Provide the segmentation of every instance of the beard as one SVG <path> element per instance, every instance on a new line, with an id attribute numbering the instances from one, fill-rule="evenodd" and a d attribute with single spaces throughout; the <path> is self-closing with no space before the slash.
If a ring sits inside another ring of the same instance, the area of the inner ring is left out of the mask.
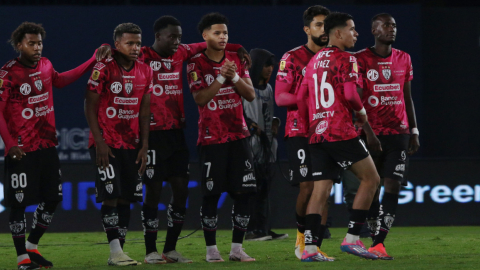
<path id="1" fill-rule="evenodd" d="M 318 37 L 316 37 L 312 35 L 311 38 L 314 43 L 319 46 L 326 46 L 328 43 L 328 37 L 326 41 L 322 41 L 322 40 L 325 36 L 326 35 L 322 35 Z"/>

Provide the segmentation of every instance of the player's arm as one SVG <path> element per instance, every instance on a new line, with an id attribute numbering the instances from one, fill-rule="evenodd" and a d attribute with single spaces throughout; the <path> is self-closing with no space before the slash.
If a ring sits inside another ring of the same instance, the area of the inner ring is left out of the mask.
<path id="1" fill-rule="evenodd" d="M 404 83 L 404 97 L 407 116 L 409 124 L 410 129 L 411 127 L 412 133 L 410 138 L 408 154 L 413 154 L 418 151 L 419 146 L 420 148 L 419 137 L 419 133 L 418 131 L 415 110 L 413 100 L 411 94 L 411 81 L 408 81 Z"/>
<path id="2" fill-rule="evenodd" d="M 295 77 L 296 71 L 294 64 L 291 62 L 286 62 L 286 60 L 282 60 L 280 64 L 275 85 L 275 101 L 277 106 L 284 107 L 293 107 L 293 108 L 297 107 L 297 98 L 295 94 L 289 93 L 292 88 Z"/>
<path id="3" fill-rule="evenodd" d="M 344 95 L 346 100 L 349 104 L 354 110 L 356 114 L 357 120 L 354 124 L 359 127 L 364 125 L 368 120 L 365 110 L 357 91 L 357 86 L 355 82 L 345 82 L 344 85 Z"/>
<path id="4" fill-rule="evenodd" d="M 369 149 L 374 152 L 383 151 L 381 147 L 381 144 L 378 138 L 375 134 L 368 121 L 362 126 L 362 128 L 366 135 L 367 144 Z M 363 98 L 363 88 L 357 86 L 357 92 L 359 96 L 359 97 Z"/>
<path id="5" fill-rule="evenodd" d="M 308 112 L 308 94 L 309 90 L 307 80 L 304 80 L 300 86 L 295 99 L 297 104 L 298 109 L 299 121 L 307 120 L 305 121 L 305 123 L 309 123 Z"/>
<path id="6" fill-rule="evenodd" d="M 138 172 L 142 175 L 145 172 L 147 160 L 148 146 L 149 133 L 150 113 L 150 93 L 143 95 L 142 101 L 140 106 L 139 121 L 140 129 L 141 149 L 140 149 L 137 157 L 136 164 L 141 162 L 141 166 Z"/>
<path id="7" fill-rule="evenodd" d="M 246 62 L 247 68 L 251 68 L 251 58 L 249 54 L 243 46 L 239 44 L 235 44 L 227 43 L 225 50 L 230 51 L 237 52 L 238 55 L 241 61 L 242 62 Z M 186 52 L 186 57 L 185 61 L 189 59 L 199 53 L 203 51 L 207 48 L 206 42 L 202 42 L 198 43 L 194 43 L 186 45 L 184 44 L 179 45 L 182 46 L 186 49 L 187 53 Z"/>
<path id="8" fill-rule="evenodd" d="M 189 83 L 195 103 L 200 106 L 205 106 L 209 101 L 213 99 L 220 89 L 224 81 L 220 82 L 222 80 L 219 75 L 213 83 L 208 86 L 203 82 L 203 76 L 198 68 L 189 73 L 190 76 L 188 78 Z M 205 85 L 206 87 L 201 88 Z"/>
<path id="9" fill-rule="evenodd" d="M 8 126 L 4 116 L 4 111 L 7 104 L 7 102 L 5 101 L 0 101 L 0 134 L 4 142 L 5 146 L 5 150 L 12 159 L 20 160 L 22 157 L 26 155 L 26 153 L 22 150 L 11 136 L 8 130 Z"/>

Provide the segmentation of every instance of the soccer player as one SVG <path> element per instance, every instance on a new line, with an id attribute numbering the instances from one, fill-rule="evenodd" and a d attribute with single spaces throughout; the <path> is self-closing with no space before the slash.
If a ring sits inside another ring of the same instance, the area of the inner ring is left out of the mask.
<path id="1" fill-rule="evenodd" d="M 292 186 L 299 186 L 299 192 L 296 204 L 297 237 L 295 248 L 295 253 L 298 259 L 301 259 L 304 248 L 305 239 L 304 238 L 306 209 L 313 190 L 313 183 L 311 179 L 312 168 L 307 138 L 308 130 L 308 123 L 302 122 L 298 115 L 296 96 L 305 74 L 305 69 L 307 64 L 314 55 L 328 44 L 328 35 L 325 34 L 324 27 L 324 19 L 331 13 L 328 9 L 319 5 L 308 7 L 308 9 L 303 13 L 304 30 L 308 38 L 307 44 L 295 48 L 285 53 L 281 59 L 279 70 L 277 74 L 275 90 L 275 99 L 278 106 L 287 107 L 287 118 L 285 128 L 285 138 L 287 146 L 290 171 L 290 178 Z M 318 241 L 318 251 L 325 256 L 329 257 L 320 250 L 326 226 L 328 213 L 328 208 L 325 208 L 322 214 L 323 218 L 321 224 L 321 229 Z"/>
<path id="2" fill-rule="evenodd" d="M 338 180 L 342 169 L 350 169 L 361 182 L 360 186 L 355 198 L 348 228 L 348 232 L 341 246 L 342 251 L 362 257 L 376 260 L 376 255 L 369 253 L 364 247 L 359 238 L 359 233 L 365 221 L 371 204 L 380 180 L 372 159 L 369 154 L 363 141 L 358 138 L 352 119 L 352 108 L 356 113 L 357 118 L 356 125 L 361 127 L 367 120 L 366 113 L 356 89 L 359 82 L 356 58 L 344 49 L 353 48 L 358 36 L 352 16 L 344 13 L 332 12 L 325 20 L 325 31 L 329 36 L 329 46 L 319 51 L 309 63 L 297 99 L 300 117 L 309 120 L 309 135 L 308 139 L 312 163 L 312 179 L 314 183 L 314 189 L 308 204 L 307 210 L 305 232 L 305 249 L 302 255 L 302 261 L 307 262 L 325 261 L 324 257 L 317 251 L 316 242 L 319 236 L 319 227 L 321 216 L 334 181 Z"/>
<path id="3" fill-rule="evenodd" d="M 184 135 L 185 121 L 182 78 L 183 62 L 207 48 L 206 42 L 191 44 L 181 44 L 182 30 L 180 21 L 172 16 L 162 16 L 154 22 L 155 43 L 150 47 L 145 46 L 140 49 L 139 60 L 144 62 L 152 68 L 154 84 L 150 102 L 150 118 L 149 155 L 144 181 L 146 188 L 146 193 L 142 210 L 142 219 L 146 250 L 145 263 L 150 264 L 175 263 L 191 263 L 192 261 L 176 251 L 176 244 L 184 223 L 186 211 L 186 203 L 188 196 L 188 176 L 189 154 Z M 163 181 L 168 181 L 171 185 L 173 196 L 167 210 L 167 235 L 162 254 L 158 253 L 156 246 L 158 223 L 157 215 Z M 227 44 L 227 49 L 239 52 L 250 62 L 247 51 L 241 46 L 236 44 Z M 98 51 L 99 58 L 104 58 L 111 54 L 109 46 L 102 46 Z M 123 227 L 120 241 L 122 246 L 125 240 L 127 227 Z"/>
<path id="4" fill-rule="evenodd" d="M 110 256 L 108 260 L 108 265 L 135 265 L 140 264 L 123 253 L 119 239 L 120 235 L 119 228 L 128 227 L 130 216 L 130 202 L 143 201 L 142 184 L 142 176 L 145 170 L 147 159 L 150 112 L 150 93 L 152 89 L 152 69 L 147 65 L 137 60 L 140 52 L 141 42 L 141 29 L 133 23 L 122 23 L 115 28 L 113 37 L 117 51 L 113 58 L 100 61 L 95 65 L 87 86 L 85 108 L 85 113 L 90 129 L 89 145 L 91 157 L 98 168 L 96 176 L 96 202 L 102 202 L 101 212 L 103 225 L 110 245 Z"/>
<path id="5" fill-rule="evenodd" d="M 231 250 L 229 259 L 233 261 L 254 261 L 255 259 L 246 254 L 242 247 L 243 240 L 249 221 L 249 198 L 256 189 L 256 182 L 253 170 L 253 162 L 251 150 L 248 140 L 249 132 L 243 116 L 242 97 L 251 102 L 256 96 L 246 68 L 240 61 L 237 53 L 224 50 L 228 40 L 227 18 L 219 13 L 211 13 L 202 17 L 198 25 L 198 29 L 207 44 L 207 49 L 192 58 L 187 67 L 189 86 L 199 110 L 199 135 L 198 140 L 202 179 L 203 201 L 201 209 L 201 221 L 207 248 L 206 262 L 224 262 L 216 246 L 217 212 L 217 206 L 221 193 L 227 191 L 234 200 L 232 212 L 233 232 Z"/>
<path id="6" fill-rule="evenodd" d="M 40 239 L 51 223 L 57 205 L 62 199 L 62 190 L 60 164 L 55 146 L 58 144 L 55 124 L 52 85 L 58 88 L 62 88 L 72 83 L 79 78 L 95 64 L 94 56 L 79 67 L 64 73 L 58 73 L 47 58 L 41 57 L 43 48 L 43 42 L 46 33 L 42 25 L 24 21 L 11 35 L 10 43 L 19 54 L 18 58 L 9 61 L 0 69 L 0 133 L 5 144 L 5 206 L 10 207 L 9 224 L 17 256 L 18 269 L 37 269 L 41 267 L 49 268 L 53 267 L 53 263 L 45 259 L 39 252 L 37 247 Z M 34 215 L 32 229 L 26 243 L 25 238 L 26 229 L 25 210 L 26 206 L 39 203 Z"/>
<path id="7" fill-rule="evenodd" d="M 411 81 L 413 77 L 412 62 L 409 54 L 391 47 L 396 38 L 396 22 L 391 15 L 383 13 L 372 17 L 372 33 L 375 39 L 375 45 L 362 50 L 355 54 L 359 65 L 359 70 L 363 83 L 363 89 L 362 100 L 367 112 L 369 121 L 358 133 L 366 136 L 367 144 L 378 171 L 383 178 L 385 190 L 381 206 L 379 208 L 378 193 L 373 203 L 367 220 L 373 236 L 373 245 L 369 248 L 370 252 L 378 255 L 380 259 L 392 260 L 385 250 L 384 241 L 394 220 L 398 203 L 398 196 L 402 185 L 406 186 L 407 182 L 405 178 L 408 156 L 416 152 L 419 147 L 419 132 L 417 126 L 414 106 L 411 94 Z"/>

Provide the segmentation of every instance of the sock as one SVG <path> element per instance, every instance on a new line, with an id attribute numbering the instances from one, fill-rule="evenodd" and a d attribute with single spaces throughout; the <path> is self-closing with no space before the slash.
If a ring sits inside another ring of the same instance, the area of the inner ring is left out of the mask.
<path id="1" fill-rule="evenodd" d="M 146 255 L 147 255 L 153 252 L 157 252 L 156 243 L 157 238 L 158 228 L 159 221 L 157 217 L 158 209 L 158 205 L 155 205 L 155 207 L 151 207 L 144 203 L 143 205 L 141 214 L 142 218 L 142 223 L 144 230 L 144 235 L 146 251 Z"/>
<path id="2" fill-rule="evenodd" d="M 325 225 L 320 225 L 319 234 L 319 235 L 316 246 L 319 248 L 321 248 L 322 243 L 324 238 L 325 230 L 326 232 L 327 226 Z"/>
<path id="3" fill-rule="evenodd" d="M 366 218 L 368 214 L 368 210 L 366 210 L 352 209 L 352 211 L 350 217 L 350 221 L 348 227 L 348 234 L 359 236 L 362 228 L 366 220 Z M 348 242 L 351 243 L 353 242 Z"/>
<path id="4" fill-rule="evenodd" d="M 232 208 L 232 220 L 233 226 L 232 239 L 232 243 L 237 243 L 242 244 L 248 225 L 250 219 L 249 206 L 249 202 L 250 194 L 236 194 L 234 197 L 234 204 Z"/>
<path id="5" fill-rule="evenodd" d="M 9 219 L 9 225 L 17 255 L 17 256 L 26 255 L 27 253 L 25 245 L 26 220 L 25 217 L 25 207 L 21 207 L 15 208 L 12 207 L 10 212 Z"/>
<path id="6" fill-rule="evenodd" d="M 232 243 L 231 245 L 231 249 L 232 251 L 236 249 L 240 249 L 242 248 L 242 244 L 240 243 Z"/>
<path id="7" fill-rule="evenodd" d="M 216 245 L 211 245 L 213 246 L 206 246 L 206 250 L 208 254 L 209 251 L 219 250 L 218 249 Z"/>
<path id="8" fill-rule="evenodd" d="M 38 245 L 36 244 L 34 244 L 30 242 L 27 240 L 26 245 L 26 249 L 29 250 L 34 250 L 38 249 Z"/>
<path id="9" fill-rule="evenodd" d="M 119 241 L 122 248 L 123 249 L 129 224 L 130 218 L 130 204 L 119 204 L 117 205 L 118 217 L 118 223 Z"/>
<path id="10" fill-rule="evenodd" d="M 17 264 L 18 264 L 24 260 L 27 259 L 30 260 L 26 262 L 29 263 L 31 262 L 29 257 L 28 254 L 22 254 L 24 255 L 17 256 Z"/>
<path id="11" fill-rule="evenodd" d="M 168 227 L 167 232 L 166 239 L 163 251 L 163 254 L 176 249 L 176 244 L 184 223 L 185 218 L 186 208 L 184 207 L 181 208 L 173 206 L 172 204 L 169 204 L 167 212 Z"/>
<path id="12" fill-rule="evenodd" d="M 41 202 L 38 206 L 33 216 L 33 220 L 32 229 L 28 238 L 28 242 L 32 244 L 38 245 L 40 239 L 43 235 L 51 223 L 58 202 Z M 29 250 L 31 248 L 26 248 Z"/>
<path id="13" fill-rule="evenodd" d="M 202 206 L 200 210 L 201 222 L 204 234 L 204 237 L 206 242 L 206 246 L 216 246 L 216 234 L 218 217 L 217 214 L 217 206 L 220 195 L 211 195 L 209 196 L 204 196 Z"/>
<path id="14" fill-rule="evenodd" d="M 379 215 L 379 229 L 377 234 L 374 239 L 373 246 L 374 246 L 380 243 L 384 244 L 383 243 L 393 223 L 395 218 L 396 210 L 398 203 L 398 195 L 390 193 L 385 193 L 382 201 L 382 205 L 380 206 Z"/>
<path id="15" fill-rule="evenodd" d="M 360 239 L 359 235 L 353 235 L 349 233 L 347 233 L 345 239 L 345 240 L 347 243 L 351 243 L 355 244 L 359 239 L 360 241 Z"/>
<path id="16" fill-rule="evenodd" d="M 317 244 L 319 236 L 320 227 L 321 221 L 321 215 L 319 214 L 307 214 L 305 217 L 306 222 L 305 231 L 305 249 L 306 249 L 308 253 L 316 253 L 317 251 Z"/>
<path id="17" fill-rule="evenodd" d="M 367 224 L 370 231 L 370 234 L 373 241 L 375 237 L 377 233 L 379 226 L 379 219 L 378 221 L 379 209 L 380 205 L 378 200 L 374 199 L 368 213 L 367 218 Z"/>
<path id="18" fill-rule="evenodd" d="M 123 250 L 120 244 L 120 243 L 119 239 L 115 239 L 113 240 L 109 243 L 110 251 L 111 253 L 115 253 L 119 252 Z"/>
<path id="19" fill-rule="evenodd" d="M 297 228 L 299 232 L 303 234 L 305 231 L 305 223 L 306 225 L 305 217 L 302 217 L 297 214 L 299 213 L 296 213 L 296 218 Z"/>
<path id="20" fill-rule="evenodd" d="M 116 239 L 118 240 L 119 236 L 118 225 L 118 214 L 117 209 L 118 208 L 105 205 L 102 205 L 101 208 L 102 221 L 104 229 L 106 233 L 107 237 L 109 243 Z"/>

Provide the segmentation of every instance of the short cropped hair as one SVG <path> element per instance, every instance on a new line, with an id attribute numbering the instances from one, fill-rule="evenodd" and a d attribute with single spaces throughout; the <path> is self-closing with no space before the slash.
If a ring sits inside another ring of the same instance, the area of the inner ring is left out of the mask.
<path id="1" fill-rule="evenodd" d="M 37 24 L 32 22 L 24 22 L 18 26 L 13 32 L 11 35 L 11 37 L 8 41 L 17 52 L 17 50 L 16 45 L 22 41 L 26 34 L 40 34 L 42 38 L 42 40 L 44 39 L 46 35 L 46 31 L 44 29 L 41 24 Z"/>
<path id="2" fill-rule="evenodd" d="M 314 5 L 316 6 L 311 6 L 304 11 L 303 18 L 304 26 L 310 26 L 310 24 L 316 16 L 320 15 L 324 15 L 327 16 L 330 14 L 330 10 L 327 8 L 323 6 L 319 5 Z"/>
<path id="3" fill-rule="evenodd" d="M 376 15 L 371 19 L 371 23 L 373 26 L 373 23 L 381 17 L 393 18 L 393 16 L 387 13 L 381 13 Z"/>
<path id="4" fill-rule="evenodd" d="M 115 41 L 125 33 L 138 34 L 142 34 L 141 28 L 137 25 L 132 23 L 124 23 L 120 24 L 115 28 L 113 36 L 114 41 Z"/>
<path id="5" fill-rule="evenodd" d="M 177 26 L 181 26 L 181 24 L 179 20 L 172 16 L 166 15 L 161 17 L 156 20 L 153 27 L 154 31 L 154 33 L 156 33 L 168 27 L 168 25 Z"/>
<path id="6" fill-rule="evenodd" d="M 202 34 L 205 29 L 209 30 L 213 24 L 223 24 L 228 25 L 229 22 L 227 18 L 223 15 L 219 13 L 210 13 L 203 16 L 198 24 L 197 28 L 200 34 Z"/>
<path id="7" fill-rule="evenodd" d="M 324 25 L 325 33 L 330 34 L 330 33 L 334 28 L 339 27 L 343 27 L 347 26 L 347 21 L 349 20 L 353 20 L 353 16 L 350 15 L 350 14 L 338 12 L 332 12 L 331 14 L 327 16 L 324 22 Z"/>

